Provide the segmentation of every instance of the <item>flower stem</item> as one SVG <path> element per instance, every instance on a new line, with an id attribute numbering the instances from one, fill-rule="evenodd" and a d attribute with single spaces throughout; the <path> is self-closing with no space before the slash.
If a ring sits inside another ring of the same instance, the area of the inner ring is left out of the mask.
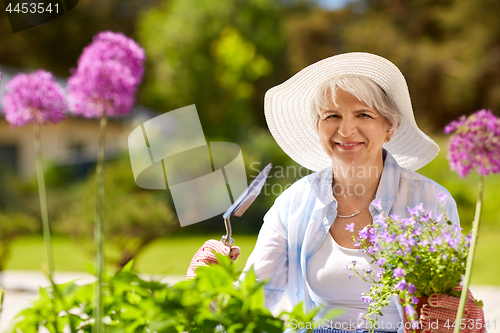
<path id="1" fill-rule="evenodd" d="M 36 166 L 39 194 L 40 205 L 42 222 L 44 241 L 47 262 L 49 271 L 49 275 L 52 276 L 54 270 L 52 249 L 48 213 L 44 175 L 42 155 L 40 128 L 39 122 L 35 119 L 34 126 L 34 132 L 36 160 Z"/>
<path id="2" fill-rule="evenodd" d="M 99 145 L 97 167 L 96 173 L 97 187 L 97 195 L 95 225 L 94 233 L 96 250 L 96 260 L 97 278 L 98 278 L 95 290 L 95 320 L 94 333 L 102 333 L 104 330 L 102 319 L 103 319 L 103 299 L 102 294 L 104 263 L 104 231 L 103 227 L 104 217 L 104 197 L 105 193 L 104 180 L 104 154 L 105 136 L 107 120 L 105 111 L 103 112 L 100 121 L 100 128 Z"/>
<path id="3" fill-rule="evenodd" d="M 477 199 L 475 215 L 472 228 L 472 234 L 470 242 L 471 242 L 467 259 L 466 270 L 461 293 L 460 301 L 455 324 L 454 333 L 460 333 L 460 325 L 465 307 L 472 270 L 473 261 L 474 257 L 475 246 L 476 246 L 479 224 L 481 217 L 483 195 L 484 185 L 484 176 L 480 174 L 478 189 L 478 199 Z"/>

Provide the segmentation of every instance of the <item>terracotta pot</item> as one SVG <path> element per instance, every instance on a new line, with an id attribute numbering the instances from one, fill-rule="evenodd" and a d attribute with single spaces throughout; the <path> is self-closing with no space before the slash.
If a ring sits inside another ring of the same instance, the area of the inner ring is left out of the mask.
<path id="1" fill-rule="evenodd" d="M 419 333 L 423 330 L 422 324 L 419 319 L 419 328 L 415 329 L 415 330 L 411 328 L 411 324 L 412 323 L 407 320 L 406 314 L 403 308 L 403 318 L 404 332 L 407 333 L 412 333 L 414 332 Z M 422 297 L 418 297 L 419 301 L 417 305 L 415 305 L 416 315 L 417 313 L 417 318 L 420 318 L 421 310 L 421 309 L 423 305 L 428 303 L 428 297 L 426 296 L 420 296 Z"/>

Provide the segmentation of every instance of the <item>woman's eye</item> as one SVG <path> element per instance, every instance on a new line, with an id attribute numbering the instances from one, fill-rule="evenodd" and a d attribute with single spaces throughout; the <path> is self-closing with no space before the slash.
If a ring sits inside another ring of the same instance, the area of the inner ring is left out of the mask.
<path id="1" fill-rule="evenodd" d="M 371 116 L 365 113 L 360 113 L 359 115 L 361 116 L 359 117 L 372 118 Z"/>
<path id="2" fill-rule="evenodd" d="M 328 115 L 324 118 L 327 119 L 332 119 L 339 118 L 339 117 L 338 115 L 330 114 L 332 115 Z"/>

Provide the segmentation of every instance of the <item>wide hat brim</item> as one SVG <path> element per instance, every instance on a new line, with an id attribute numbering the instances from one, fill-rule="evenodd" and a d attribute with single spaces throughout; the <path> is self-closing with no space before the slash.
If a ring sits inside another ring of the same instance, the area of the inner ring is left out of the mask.
<path id="1" fill-rule="evenodd" d="M 389 143 L 384 143 L 384 148 L 391 153 L 401 167 L 411 170 L 417 170 L 431 161 L 439 151 L 439 146 L 417 127 L 414 116 L 409 93 L 405 78 L 400 71 L 393 63 L 382 57 L 368 53 L 355 52 L 333 56 L 317 62 L 305 68 L 283 83 L 268 90 L 265 96 L 265 115 L 269 130 L 278 144 L 294 161 L 307 168 L 314 171 L 319 171 L 331 165 L 331 159 L 324 151 L 321 146 L 316 128 L 315 120 L 311 112 L 311 102 L 317 86 L 329 78 L 341 75 L 350 75 L 363 76 L 371 79 L 382 88 L 400 111 L 402 115 L 402 121 Z"/>

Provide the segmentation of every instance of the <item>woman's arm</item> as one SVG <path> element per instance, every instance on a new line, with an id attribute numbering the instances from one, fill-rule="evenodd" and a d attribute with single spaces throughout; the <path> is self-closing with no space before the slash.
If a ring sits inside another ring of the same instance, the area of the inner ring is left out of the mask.
<path id="1" fill-rule="evenodd" d="M 268 280 L 264 288 L 265 294 L 265 304 L 268 309 L 272 310 L 277 305 L 284 295 L 287 286 L 288 272 L 288 239 L 286 223 L 284 221 L 287 215 L 283 211 L 282 198 L 278 198 L 273 206 L 264 217 L 264 222 L 261 229 L 254 249 L 247 262 L 244 270 L 239 280 L 244 278 L 246 273 L 252 266 L 259 280 Z"/>

